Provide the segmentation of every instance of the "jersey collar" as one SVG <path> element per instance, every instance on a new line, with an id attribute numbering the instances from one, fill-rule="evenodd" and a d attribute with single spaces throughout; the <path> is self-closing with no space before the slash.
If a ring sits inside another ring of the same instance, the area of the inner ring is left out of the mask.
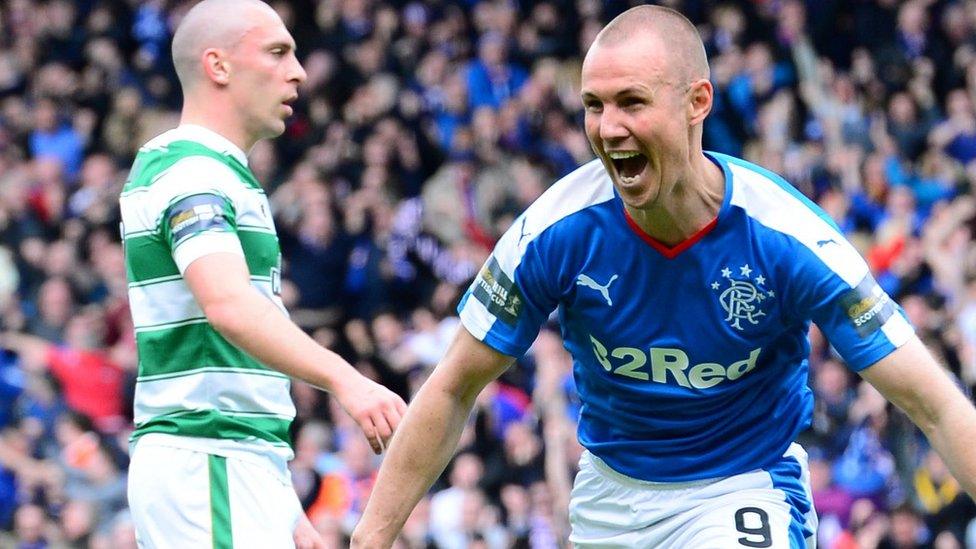
<path id="1" fill-rule="evenodd" d="M 225 137 L 218 133 L 206 127 L 194 124 L 182 124 L 174 130 L 180 137 L 192 141 L 199 143 L 219 153 L 230 155 L 238 161 L 244 166 L 248 166 L 248 161 L 245 152 Z"/>
<path id="2" fill-rule="evenodd" d="M 667 259 L 673 259 L 702 239 L 716 227 L 729 208 L 732 192 L 732 179 L 731 172 L 725 162 L 712 153 L 705 151 L 705 156 L 722 169 L 725 180 L 725 190 L 722 204 L 716 217 L 700 230 L 685 240 L 673 246 L 667 246 L 644 232 L 629 214 L 621 201 L 620 206 L 628 226 L 638 237 Z"/>

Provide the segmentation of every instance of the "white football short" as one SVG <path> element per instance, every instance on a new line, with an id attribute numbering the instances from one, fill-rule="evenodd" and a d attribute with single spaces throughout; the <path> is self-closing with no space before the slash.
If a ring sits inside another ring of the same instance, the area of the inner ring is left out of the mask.
<path id="1" fill-rule="evenodd" d="M 293 533 L 302 509 L 290 481 L 269 461 L 266 465 L 259 459 L 243 459 L 210 454 L 195 450 L 154 443 L 144 438 L 136 442 L 132 453 L 128 481 L 128 495 L 138 546 L 142 549 L 241 549 L 294 548 Z"/>
<path id="2" fill-rule="evenodd" d="M 810 492 L 806 453 L 798 444 L 792 444 L 780 461 L 770 467 L 724 478 L 682 483 L 653 483 L 630 478 L 615 471 L 591 453 L 585 451 L 580 461 L 580 470 L 575 480 L 570 503 L 571 541 L 576 547 L 587 548 L 723 549 L 747 548 L 810 549 L 815 547 L 817 521 Z"/>

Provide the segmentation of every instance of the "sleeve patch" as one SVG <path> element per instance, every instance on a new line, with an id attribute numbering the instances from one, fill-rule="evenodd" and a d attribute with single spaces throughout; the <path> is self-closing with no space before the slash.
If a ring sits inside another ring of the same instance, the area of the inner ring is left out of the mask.
<path id="1" fill-rule="evenodd" d="M 472 295 L 485 306 L 489 312 L 507 324 L 514 325 L 521 313 L 524 300 L 514 282 L 502 269 L 495 258 L 491 257 L 475 279 Z"/>
<path id="2" fill-rule="evenodd" d="M 166 221 L 173 245 L 191 235 L 210 230 L 226 231 L 233 230 L 226 207 L 227 200 L 222 197 L 212 194 L 198 194 L 180 200 L 171 206 L 168 211 Z"/>
<path id="3" fill-rule="evenodd" d="M 844 293 L 839 300 L 839 304 L 857 331 L 861 338 L 865 338 L 881 328 L 884 324 L 895 312 L 895 306 L 893 301 L 874 280 L 872 276 L 868 273 L 856 287 Z"/>

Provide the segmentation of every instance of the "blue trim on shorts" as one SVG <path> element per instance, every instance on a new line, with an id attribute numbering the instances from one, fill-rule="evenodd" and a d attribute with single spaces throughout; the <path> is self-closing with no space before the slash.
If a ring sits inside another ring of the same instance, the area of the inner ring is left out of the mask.
<path id="1" fill-rule="evenodd" d="M 785 492 L 785 501 L 790 505 L 792 518 L 789 529 L 790 544 L 792 549 L 807 549 L 806 539 L 815 533 L 806 526 L 807 514 L 812 511 L 812 502 L 808 499 L 805 487 L 801 481 L 802 469 L 800 464 L 794 456 L 785 456 L 779 461 L 764 470 L 769 473 L 773 483 L 773 487 Z"/>

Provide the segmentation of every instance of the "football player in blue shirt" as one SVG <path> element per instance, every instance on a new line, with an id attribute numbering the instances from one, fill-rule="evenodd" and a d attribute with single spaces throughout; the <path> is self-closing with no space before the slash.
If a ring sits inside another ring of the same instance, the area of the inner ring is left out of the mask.
<path id="1" fill-rule="evenodd" d="M 564 345 L 571 353 L 582 406 L 578 437 L 584 448 L 570 503 L 571 541 L 578 547 L 809 547 L 815 543 L 816 518 L 810 496 L 805 451 L 793 441 L 810 423 L 813 401 L 807 384 L 808 324 L 815 321 L 850 367 L 902 409 L 922 429 L 969 493 L 976 493 L 976 411 L 921 344 L 900 309 L 874 281 L 866 265 L 829 217 L 776 174 L 739 159 L 702 150 L 702 125 L 712 106 L 713 92 L 704 48 L 694 26 L 675 10 L 644 5 L 625 12 L 602 30 L 583 61 L 582 86 L 586 133 L 598 158 L 560 180 L 522 214 L 500 241 L 459 306 L 463 328 L 409 410 L 393 442 L 353 542 L 356 547 L 389 547 L 410 511 L 449 461 L 478 392 L 528 349 L 550 312 L 558 308 Z"/>

